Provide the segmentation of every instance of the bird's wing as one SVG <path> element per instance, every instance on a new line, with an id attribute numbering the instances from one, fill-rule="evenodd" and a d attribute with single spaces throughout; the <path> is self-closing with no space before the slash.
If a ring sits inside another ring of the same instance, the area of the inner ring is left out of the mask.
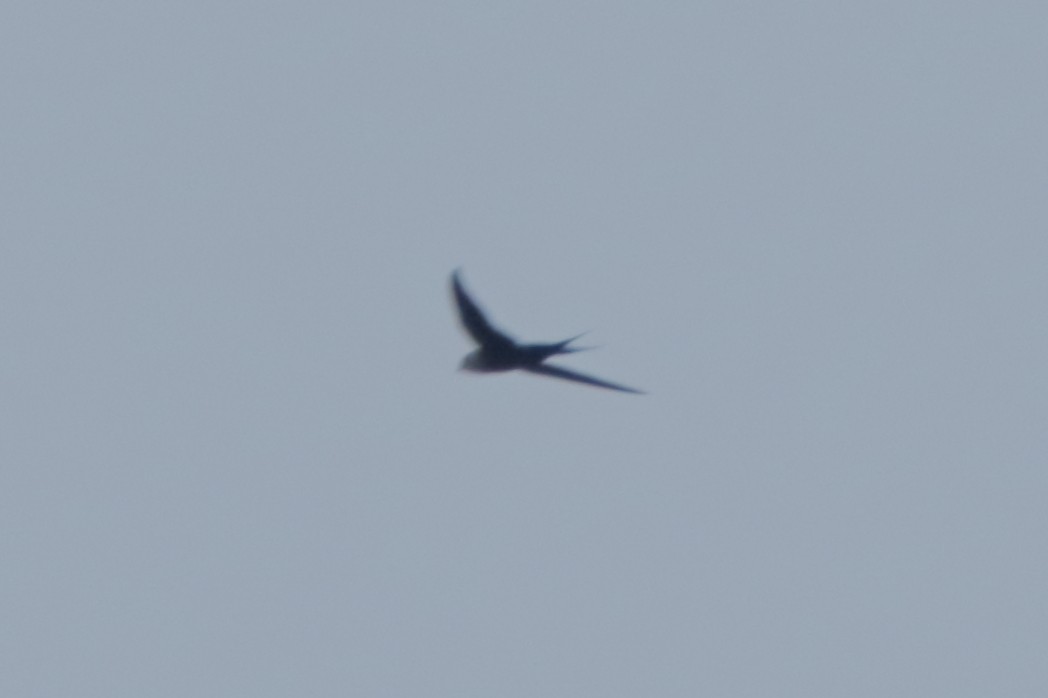
<path id="1" fill-rule="evenodd" d="M 483 347 L 514 346 L 513 340 L 492 326 L 478 307 L 465 291 L 459 278 L 459 274 L 456 270 L 452 275 L 452 284 L 453 292 L 462 325 L 475 341 Z"/>
<path id="2" fill-rule="evenodd" d="M 582 374 L 557 366 L 546 364 L 539 364 L 523 367 L 525 371 L 578 382 L 594 386 L 625 392 L 637 394 L 644 394 L 643 391 L 638 390 L 606 381 Z"/>

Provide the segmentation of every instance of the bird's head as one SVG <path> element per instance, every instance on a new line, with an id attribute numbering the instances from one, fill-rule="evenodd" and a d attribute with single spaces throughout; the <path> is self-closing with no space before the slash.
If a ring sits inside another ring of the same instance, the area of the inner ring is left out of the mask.
<path id="1" fill-rule="evenodd" d="M 481 350 L 478 349 L 468 354 L 463 358 L 459 368 L 460 370 L 480 372 L 485 370 L 482 361 L 481 354 Z"/>

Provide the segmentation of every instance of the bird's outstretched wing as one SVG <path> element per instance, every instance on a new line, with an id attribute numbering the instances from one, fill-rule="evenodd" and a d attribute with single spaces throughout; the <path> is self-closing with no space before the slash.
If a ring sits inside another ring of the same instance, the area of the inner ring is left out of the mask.
<path id="1" fill-rule="evenodd" d="M 451 276 L 453 292 L 462 325 L 476 342 L 485 348 L 498 348 L 516 345 L 510 337 L 495 329 L 481 311 L 465 291 L 460 280 L 457 269 Z"/>
<path id="2" fill-rule="evenodd" d="M 598 387 L 636 394 L 644 394 L 642 391 L 606 381 L 582 374 L 557 366 L 546 364 L 539 364 L 523 367 L 525 371 L 578 382 Z"/>

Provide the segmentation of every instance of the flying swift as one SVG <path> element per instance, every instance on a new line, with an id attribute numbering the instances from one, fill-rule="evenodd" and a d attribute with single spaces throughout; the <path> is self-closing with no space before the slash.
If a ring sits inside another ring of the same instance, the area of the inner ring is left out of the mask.
<path id="1" fill-rule="evenodd" d="M 458 269 L 451 276 L 451 286 L 462 326 L 479 346 L 464 358 L 461 365 L 462 369 L 477 372 L 500 372 L 518 369 L 532 373 L 579 382 L 593 386 L 642 395 L 642 391 L 586 375 L 544 362 L 552 356 L 571 353 L 584 349 L 568 346 L 581 335 L 558 342 L 543 344 L 523 344 L 517 342 L 491 324 L 463 287 Z"/>

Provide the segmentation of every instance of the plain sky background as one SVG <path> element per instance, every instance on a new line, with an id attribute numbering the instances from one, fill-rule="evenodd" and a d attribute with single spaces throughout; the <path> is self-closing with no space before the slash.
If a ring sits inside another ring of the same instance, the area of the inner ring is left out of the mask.
<path id="1" fill-rule="evenodd" d="M 99 2 L 6 2 L 0 14 L 0 296 L 0 694 L 14 698 L 244 696 L 633 697 L 637 696 L 1018 697 L 1048 695 L 1048 8 L 1042 2 Z M 562 364 L 651 392 L 641 398 L 528 375 L 473 376 L 455 370 L 470 345 L 452 314 L 446 278 L 460 264 L 471 289 L 500 325 L 523 339 L 555 340 L 585 331 L 599 350 L 564 358 Z"/>

